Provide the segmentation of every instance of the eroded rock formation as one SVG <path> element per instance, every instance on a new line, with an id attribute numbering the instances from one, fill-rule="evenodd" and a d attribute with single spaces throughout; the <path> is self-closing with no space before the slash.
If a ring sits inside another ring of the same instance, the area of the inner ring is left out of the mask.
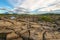
<path id="1" fill-rule="evenodd" d="M 5 29 L 3 30 L 8 30 L 6 29 L 11 30 L 13 31 L 11 33 L 7 35 L 7 40 L 50 40 L 54 39 L 52 40 L 56 39 L 60 39 L 60 32 L 56 31 L 58 30 L 52 27 L 53 25 L 55 27 L 60 26 L 54 23 L 46 22 L 39 22 L 41 21 L 37 22 L 33 22 L 28 20 L 30 18 L 23 19 L 22 21 L 21 17 L 19 20 L 14 20 L 2 18 L 1 20 L 0 18 L 0 30 Z M 28 21 L 25 21 L 26 20 Z M 59 20 L 59 22 L 60 22 L 60 21 Z M 58 22 L 58 24 L 59 24 L 59 23 Z"/>

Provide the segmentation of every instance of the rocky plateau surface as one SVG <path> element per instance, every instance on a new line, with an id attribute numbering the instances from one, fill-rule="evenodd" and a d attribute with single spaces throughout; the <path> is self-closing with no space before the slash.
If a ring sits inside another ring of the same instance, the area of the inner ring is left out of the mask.
<path id="1" fill-rule="evenodd" d="M 60 40 L 60 20 L 56 21 L 52 23 L 51 22 L 39 21 L 37 22 L 29 21 L 29 19 L 32 20 L 29 18 L 27 18 L 23 19 L 25 18 L 21 19 L 22 18 L 18 19 L 14 20 L 15 19 L 2 18 L 0 18 L 0 30 L 10 30 L 12 31 L 8 34 L 7 35 L 7 40 Z"/>

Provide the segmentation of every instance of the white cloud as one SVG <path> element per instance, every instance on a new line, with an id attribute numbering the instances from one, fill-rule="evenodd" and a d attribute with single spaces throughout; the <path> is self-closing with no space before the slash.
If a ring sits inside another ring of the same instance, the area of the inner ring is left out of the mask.
<path id="1" fill-rule="evenodd" d="M 53 6 L 51 7 L 46 8 L 42 9 L 41 10 L 41 11 L 51 11 L 60 9 L 60 7 Z M 39 10 L 39 11 L 40 11 L 40 10 Z"/>
<path id="2" fill-rule="evenodd" d="M 8 0 L 8 1 L 11 5 L 15 7 L 16 6 L 20 5 L 22 2 L 22 0 Z"/>
<path id="3" fill-rule="evenodd" d="M 51 9 L 56 10 L 54 9 L 59 9 L 60 8 L 59 6 L 59 8 L 55 6 L 49 7 L 48 6 L 48 5 L 53 4 L 57 2 L 60 2 L 60 0 L 9 0 L 9 1 L 13 6 L 19 8 L 17 7 L 21 7 L 31 10 L 33 10 L 44 7 L 48 7 L 40 10 L 44 11 L 42 10 L 50 11 Z M 60 6 L 60 4 L 58 5 Z"/>

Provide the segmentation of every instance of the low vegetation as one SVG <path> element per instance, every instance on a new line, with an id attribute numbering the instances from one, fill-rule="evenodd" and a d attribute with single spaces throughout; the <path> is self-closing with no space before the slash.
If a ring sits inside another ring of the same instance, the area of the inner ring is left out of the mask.
<path id="1" fill-rule="evenodd" d="M 53 19 L 49 16 L 42 16 L 38 18 L 38 21 L 41 21 L 52 22 L 55 20 Z"/>

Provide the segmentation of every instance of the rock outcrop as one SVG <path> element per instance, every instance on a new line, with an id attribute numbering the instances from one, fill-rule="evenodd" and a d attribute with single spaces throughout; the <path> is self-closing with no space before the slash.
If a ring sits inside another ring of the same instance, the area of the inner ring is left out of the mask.
<path id="1" fill-rule="evenodd" d="M 60 22 L 60 21 L 58 22 L 57 20 L 56 23 L 45 22 L 45 21 L 44 22 L 39 21 L 39 22 L 33 22 L 26 19 L 27 21 L 19 19 L 19 21 L 18 20 L 11 20 L 11 19 L 2 19 L 2 20 L 0 20 L 0 30 L 5 29 L 7 30 L 8 29 L 8 30 L 12 30 L 12 32 L 10 34 L 7 35 L 7 40 L 57 40 L 57 39 L 60 39 L 60 32 L 57 29 L 58 26 L 60 26 L 60 25 L 57 25 L 57 24 L 60 24 L 59 22 Z M 56 24 L 56 23 L 58 23 Z M 53 28 L 53 27 L 55 27 Z"/>

